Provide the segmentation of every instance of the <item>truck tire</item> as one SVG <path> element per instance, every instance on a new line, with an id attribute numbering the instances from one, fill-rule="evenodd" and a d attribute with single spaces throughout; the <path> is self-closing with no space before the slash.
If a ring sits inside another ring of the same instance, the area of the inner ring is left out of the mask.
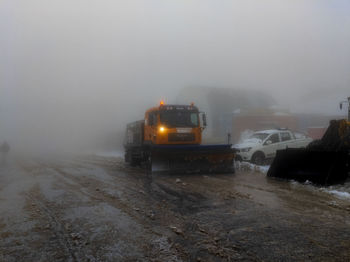
<path id="1" fill-rule="evenodd" d="M 252 157 L 251 162 L 257 165 L 263 165 L 265 161 L 265 156 L 263 152 L 259 151 L 258 151 L 254 153 Z"/>
<path id="2" fill-rule="evenodd" d="M 137 166 L 138 164 L 137 158 L 136 160 L 135 158 L 131 156 L 130 166 L 131 165 L 133 167 Z"/>
<path id="3" fill-rule="evenodd" d="M 125 162 L 128 163 L 129 163 L 129 165 L 134 167 L 135 166 L 139 165 L 140 164 L 140 160 L 139 158 L 135 157 L 133 153 L 134 153 L 133 150 L 127 150 L 124 156 Z"/>
<path id="4" fill-rule="evenodd" d="M 124 160 L 126 163 L 130 163 L 130 153 L 127 149 L 127 152 L 126 150 L 124 156 Z"/>

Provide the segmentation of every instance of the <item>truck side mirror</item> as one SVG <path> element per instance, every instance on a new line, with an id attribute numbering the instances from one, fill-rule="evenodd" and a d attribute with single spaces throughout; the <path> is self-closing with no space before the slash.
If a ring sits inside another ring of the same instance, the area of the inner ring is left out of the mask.
<path id="1" fill-rule="evenodd" d="M 342 103 L 340 103 L 340 110 L 342 110 Z"/>
<path id="2" fill-rule="evenodd" d="M 206 119 L 206 115 L 204 114 L 202 114 L 202 118 L 203 126 L 206 127 L 207 125 Z"/>

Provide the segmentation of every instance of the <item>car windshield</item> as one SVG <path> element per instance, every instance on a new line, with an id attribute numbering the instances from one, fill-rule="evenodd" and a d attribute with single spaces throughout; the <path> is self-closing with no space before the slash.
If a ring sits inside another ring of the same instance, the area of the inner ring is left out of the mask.
<path id="1" fill-rule="evenodd" d="M 160 115 L 160 122 L 168 127 L 195 127 L 199 126 L 198 112 L 182 111 L 167 111 L 165 112 L 161 112 Z"/>
<path id="2" fill-rule="evenodd" d="M 251 135 L 250 138 L 253 138 L 258 139 L 262 141 L 270 134 L 264 133 L 255 133 Z"/>

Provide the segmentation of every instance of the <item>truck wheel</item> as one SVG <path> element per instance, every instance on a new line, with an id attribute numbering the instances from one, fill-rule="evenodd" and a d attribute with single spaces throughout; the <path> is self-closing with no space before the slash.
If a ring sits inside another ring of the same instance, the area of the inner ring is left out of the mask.
<path id="1" fill-rule="evenodd" d="M 139 165 L 140 161 L 139 163 L 139 160 L 132 156 L 131 157 L 130 165 L 133 167 L 134 167 L 138 165 Z"/>
<path id="2" fill-rule="evenodd" d="M 124 161 L 127 162 L 128 162 L 128 157 L 126 152 L 124 155 Z"/>
<path id="3" fill-rule="evenodd" d="M 124 161 L 127 163 L 129 163 L 131 159 L 130 158 L 130 154 L 127 150 L 124 155 Z"/>
<path id="4" fill-rule="evenodd" d="M 146 158 L 146 162 L 147 168 L 148 170 L 152 171 L 152 158 L 151 154 L 148 154 Z"/>
<path id="5" fill-rule="evenodd" d="M 258 152 L 254 153 L 251 160 L 252 162 L 253 163 L 257 165 L 263 165 L 265 160 L 265 155 L 261 152 Z"/>

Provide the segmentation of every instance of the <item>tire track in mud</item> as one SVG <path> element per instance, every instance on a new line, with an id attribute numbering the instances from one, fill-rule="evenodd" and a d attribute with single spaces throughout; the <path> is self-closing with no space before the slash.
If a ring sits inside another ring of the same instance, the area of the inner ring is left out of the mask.
<path id="1" fill-rule="evenodd" d="M 75 193 L 79 193 L 85 196 L 87 196 L 92 200 L 101 203 L 105 203 L 118 209 L 138 223 L 143 226 L 143 230 L 147 232 L 148 238 L 135 240 L 133 237 L 126 239 L 126 242 L 133 242 L 135 244 L 144 248 L 146 254 L 152 254 L 148 256 L 151 262 L 155 254 L 160 257 L 164 257 L 164 261 L 182 261 L 176 258 L 179 253 L 173 250 L 173 245 L 168 241 L 162 242 L 162 248 L 159 250 L 153 250 L 158 248 L 158 239 L 162 239 L 172 231 L 166 228 L 167 233 L 163 234 L 152 228 L 155 222 L 154 215 L 152 212 L 143 211 L 148 208 L 146 207 L 141 208 L 143 209 L 133 208 L 133 203 L 129 202 L 127 198 L 133 198 L 133 196 L 126 197 L 125 199 L 120 199 L 118 196 L 112 195 L 102 190 L 97 190 L 97 188 L 111 188 L 111 184 L 100 180 L 86 177 L 82 181 L 81 177 L 70 174 L 62 169 L 59 165 L 40 163 L 41 166 L 45 166 L 45 168 L 53 170 L 65 179 L 62 180 L 71 191 Z M 141 194 L 135 189 L 131 189 L 132 193 L 136 193 Z M 126 177 L 129 184 L 130 177 Z M 164 248 L 164 245 L 169 245 L 168 247 Z M 63 167 L 67 169 L 67 166 Z"/>
<path id="2" fill-rule="evenodd" d="M 215 214 L 226 210 L 225 206 L 237 197 L 243 198 L 237 194 L 232 197 L 230 192 L 224 194 L 226 198 L 222 199 L 222 192 L 216 196 L 217 187 L 228 182 L 226 177 L 204 179 L 197 176 L 193 177 L 195 183 L 191 186 L 183 187 L 175 182 L 175 177 L 163 176 L 149 177 L 145 175 L 140 176 L 140 170 L 122 166 L 122 172 L 127 172 L 126 176 L 112 175 L 119 187 L 125 187 L 123 193 L 127 194 L 126 199 L 121 199 L 102 190 L 96 191 L 96 187 L 101 188 L 111 188 L 111 185 L 103 181 L 89 177 L 71 174 L 63 169 L 77 166 L 73 163 L 67 166 L 67 163 L 60 164 L 42 162 L 38 165 L 56 172 L 64 183 L 66 188 L 73 192 L 88 196 L 90 200 L 108 204 L 117 208 L 142 225 L 149 234 L 156 235 L 160 238 L 165 235 L 170 236 L 170 253 L 174 256 L 178 256 L 187 261 L 197 260 L 202 261 L 209 257 L 211 261 L 226 261 L 248 259 L 247 252 L 241 244 L 237 242 L 233 248 L 231 243 L 226 241 L 227 236 L 219 236 L 217 230 L 213 230 L 215 223 L 211 222 L 200 214 L 214 218 L 222 219 L 222 215 Z M 103 160 L 92 163 L 113 172 L 120 171 L 118 166 L 109 160 L 106 164 Z M 132 207 L 139 198 L 134 195 L 140 187 L 146 194 L 140 202 L 147 205 L 136 211 Z M 165 208 L 155 207 L 156 214 L 154 219 L 142 211 L 148 208 L 154 210 L 152 205 L 157 205 L 165 203 Z M 152 254 L 156 261 L 162 256 L 157 253 L 151 243 L 146 250 Z M 214 206 L 211 202 L 213 197 L 222 201 L 219 206 Z M 129 187 L 132 183 L 136 188 Z M 209 194 L 210 200 L 205 196 Z M 198 183 L 199 188 L 194 187 Z M 204 196 L 201 192 L 207 192 Z M 138 239 L 138 243 L 144 241 Z M 134 182 L 139 182 L 135 186 Z"/>
<path id="3" fill-rule="evenodd" d="M 151 227 L 156 224 L 162 227 L 166 232 L 169 228 L 173 231 L 171 239 L 172 245 L 178 255 L 186 261 L 190 261 L 193 259 L 201 259 L 195 255 L 201 253 L 210 254 L 215 257 L 226 258 L 226 262 L 231 260 L 229 258 L 233 251 L 237 259 L 237 248 L 234 250 L 227 247 L 221 247 L 213 239 L 215 234 L 200 235 L 197 229 L 193 231 L 189 229 L 186 220 L 190 218 L 192 220 L 191 224 L 199 225 L 203 226 L 201 221 L 196 219 L 194 214 L 201 210 L 205 210 L 214 207 L 209 203 L 205 203 L 209 200 L 200 193 L 184 191 L 177 187 L 174 188 L 174 184 L 169 182 L 167 177 L 158 181 L 153 181 L 152 178 L 144 175 L 141 178 L 138 169 L 136 173 L 131 172 L 127 174 L 127 182 L 130 183 L 134 179 L 143 180 L 143 189 L 147 192 L 147 196 L 143 201 L 148 202 L 148 206 L 151 207 L 160 203 L 167 203 L 161 218 L 156 213 L 156 218 L 147 224 Z M 106 166 L 101 160 L 93 164 L 116 171 L 114 164 Z M 73 177 L 57 167 L 54 167 L 56 171 L 70 179 Z M 145 224 L 145 218 L 136 213 L 136 220 L 141 219 L 141 223 Z M 128 210 L 129 206 L 124 207 L 125 203 L 121 202 L 122 206 L 118 203 L 118 207 L 123 209 L 123 211 Z M 158 207 L 155 211 L 158 213 L 164 210 Z M 132 217 L 134 213 L 127 212 Z M 187 236 L 183 235 L 186 231 Z M 109 200 L 104 199 L 107 203 Z"/>
<path id="4" fill-rule="evenodd" d="M 142 246 L 148 258 L 146 261 L 183 261 L 178 257 L 186 258 L 187 254 L 177 246 L 174 246 L 173 242 L 169 239 L 169 235 L 174 234 L 169 228 L 169 226 L 165 227 L 160 231 L 159 228 L 159 220 L 153 216 L 155 215 L 150 205 L 140 208 L 133 208 L 134 203 L 129 203 L 127 199 L 133 196 L 127 197 L 124 201 L 115 196 L 106 193 L 102 191 L 92 191 L 93 193 L 86 192 L 85 190 L 77 189 L 80 193 L 100 202 L 106 203 L 120 210 L 135 221 L 140 224 L 150 237 L 149 238 L 133 240 L 134 244 Z M 56 167 L 52 168 L 65 178 L 72 180 L 79 185 L 83 185 L 78 178 L 71 175 Z M 98 181 L 100 189 L 104 184 L 107 188 L 109 185 L 99 180 Z M 144 198 L 140 201 L 147 202 L 147 199 Z M 137 192 L 137 190 L 133 190 L 133 192 Z M 154 227 L 156 223 L 158 227 Z M 173 217 L 173 220 L 178 218 Z"/>
<path id="5" fill-rule="evenodd" d="M 76 185 L 68 185 L 74 192 L 78 192 L 83 195 L 87 196 L 93 200 L 101 202 L 106 203 L 119 209 L 126 213 L 126 214 L 139 222 L 142 222 L 136 214 L 130 210 L 130 206 L 125 203 L 120 199 L 117 196 L 108 194 L 106 192 L 96 189 L 105 188 L 102 186 L 110 187 L 107 183 L 97 180 L 90 178 L 84 178 L 90 180 L 89 184 L 87 181 L 81 182 L 81 179 L 73 176 L 57 167 L 49 167 L 58 173 L 65 178 L 68 179 L 70 183 L 72 182 Z M 94 189 L 88 186 L 94 185 Z M 82 189 L 87 189 L 91 191 L 89 191 Z"/>
<path id="6" fill-rule="evenodd" d="M 141 246 L 145 242 L 144 252 L 146 259 L 141 261 L 229 261 L 290 261 L 292 255 L 298 261 L 328 261 L 333 256 L 335 260 L 341 261 L 340 258 L 349 258 L 347 240 L 348 229 L 340 223 L 343 219 L 335 217 L 334 206 L 324 219 L 326 225 L 316 218 L 328 203 L 320 203 L 321 211 L 309 210 L 299 200 L 303 199 L 308 203 L 321 202 L 319 197 L 310 195 L 311 199 L 307 199 L 309 194 L 295 198 L 291 193 L 296 191 L 280 184 L 266 182 L 259 177 L 242 175 L 236 179 L 232 176 L 207 177 L 203 176 L 180 176 L 181 181 L 176 183 L 177 176 L 147 176 L 142 169 L 126 167 L 120 159 L 95 159 L 81 157 L 79 161 L 75 159 L 52 161 L 43 161 L 28 163 L 28 171 L 36 177 L 35 170 L 43 174 L 50 171 L 58 182 L 62 182 L 62 188 L 77 197 L 78 201 L 74 200 L 73 204 L 79 204 L 79 198 L 84 195 L 89 203 L 105 203 L 116 208 L 142 226 L 146 237 L 138 239 L 136 235 L 130 236 L 120 236 L 126 244 Z M 64 245 L 74 244 L 65 230 L 57 212 L 66 208 L 67 204 L 56 209 L 38 195 L 34 194 L 57 221 L 52 221 L 61 237 Z M 262 193 L 277 197 L 285 209 L 285 213 L 279 208 L 268 205 L 266 201 L 262 205 L 256 200 Z M 101 168 L 112 178 L 107 180 L 102 177 L 85 176 L 84 172 L 90 169 L 93 175 L 96 167 Z M 73 261 L 85 258 L 76 253 L 76 260 L 69 253 L 79 251 L 79 247 L 72 246 L 72 250 L 65 250 L 65 254 Z M 155 217 L 148 216 L 147 211 L 155 211 Z M 68 243 L 64 242 L 64 236 L 68 237 Z M 91 253 L 91 247 L 86 247 L 87 251 Z M 327 251 L 327 244 L 333 244 Z M 259 182 L 254 182 L 253 178 L 258 178 Z M 122 191 L 116 195 L 112 191 Z M 96 244 L 101 247 L 102 241 Z M 300 209 L 292 205 L 300 205 Z M 42 216 L 50 217 L 49 213 Z M 309 252 L 314 256 L 310 259 Z M 137 211 L 134 207 L 141 207 Z M 335 250 L 332 246 L 339 246 Z"/>
<path id="7" fill-rule="evenodd" d="M 219 212 L 226 207 L 231 200 L 238 198 L 249 199 L 248 195 L 241 194 L 231 189 L 217 194 L 217 189 L 216 185 L 221 186 L 231 180 L 231 176 L 211 177 L 210 181 L 203 182 L 203 175 L 190 176 L 197 182 L 200 182 L 197 188 L 190 186 L 181 187 L 181 182 L 178 186 L 174 176 L 142 176 L 144 183 L 144 188 L 150 197 L 149 201 L 154 204 L 166 202 L 168 207 L 166 211 L 166 218 L 163 218 L 161 224 L 171 228 L 175 234 L 171 237 L 177 251 L 182 254 L 186 261 L 206 261 L 209 257 L 211 261 L 259 261 L 250 252 L 244 249 L 241 245 L 237 244 L 233 246 L 228 242 L 219 237 L 217 232 L 213 231 L 207 219 L 204 220 L 196 215 L 203 211 L 204 216 L 208 212 Z M 116 165 L 107 164 L 102 161 L 94 161 L 94 164 L 114 170 Z M 224 200 L 220 205 L 214 206 L 211 198 Z M 145 172 L 141 169 L 129 168 L 132 170 Z M 128 176 L 133 178 L 133 172 L 129 172 Z M 170 222 L 165 225 L 164 221 Z M 139 174 L 135 174 L 139 179 Z M 205 195 L 201 192 L 207 193 Z M 205 196 L 209 194 L 210 197 Z"/>
<path id="8" fill-rule="evenodd" d="M 31 176 L 35 177 L 40 176 L 53 175 L 57 185 L 66 192 L 76 195 L 78 202 L 75 201 L 69 204 L 74 204 L 79 203 L 80 196 L 87 196 L 90 203 L 105 203 L 116 208 L 136 222 L 140 224 L 148 236 L 143 239 L 137 238 L 131 235 L 127 236 L 122 236 L 118 235 L 118 239 L 129 245 L 136 245 L 144 249 L 144 257 L 149 259 L 137 259 L 137 261 L 171 261 L 178 262 L 182 260 L 167 236 L 170 231 L 166 234 L 162 234 L 157 230 L 152 230 L 152 224 L 154 220 L 148 216 L 146 212 L 136 209 L 125 200 L 117 197 L 101 190 L 96 190 L 96 187 L 101 188 L 111 188 L 111 183 L 104 183 L 100 180 L 86 177 L 82 174 L 70 174 L 61 169 L 68 168 L 75 168 L 76 164 L 71 165 L 67 165 L 67 161 L 55 163 L 35 159 L 35 161 L 27 161 L 18 163 L 19 166 Z M 47 219 L 53 225 L 52 228 L 58 241 L 57 246 L 62 246 L 62 250 L 66 250 L 65 255 L 69 261 L 87 261 L 87 256 L 79 255 L 79 249 L 70 238 L 69 232 L 65 229 L 63 221 L 54 213 L 64 211 L 67 204 L 55 206 L 55 203 L 48 202 L 38 189 L 27 194 L 27 202 L 32 202 L 34 206 L 29 205 L 29 209 L 37 208 L 42 215 L 35 213 L 33 219 L 39 221 Z M 94 248 L 90 243 L 86 250 L 94 253 L 89 257 L 89 261 L 95 261 L 95 253 L 90 248 L 99 249 L 100 242 L 96 242 Z M 39 228 L 41 234 L 45 234 L 42 228 Z M 86 165 L 79 167 L 86 168 Z M 133 189 L 133 193 L 137 192 Z M 97 257 L 102 258 L 98 254 Z M 81 231 L 78 228 L 77 232 Z M 38 170 L 40 174 L 36 173 Z"/>
<path id="9" fill-rule="evenodd" d="M 38 192 L 32 190 L 32 192 L 26 194 L 26 196 L 34 206 L 40 210 L 42 215 L 41 218 L 44 218 L 50 226 L 50 230 L 55 236 L 55 238 L 59 244 L 63 249 L 65 253 L 69 259 L 66 261 L 71 261 L 75 262 L 82 261 L 86 261 L 86 257 L 83 255 L 85 252 L 78 251 L 75 244 L 71 239 L 70 234 L 66 231 L 64 226 L 62 222 L 58 218 L 47 206 L 42 199 L 45 198 Z"/>
<path id="10" fill-rule="evenodd" d="M 144 169 L 126 166 L 121 159 L 109 159 L 97 158 L 99 159 L 89 158 L 89 160 L 83 159 L 79 159 L 87 163 L 96 165 L 107 171 L 114 179 L 118 179 L 119 183 L 122 179 L 125 184 L 123 187 L 129 194 L 128 200 L 140 194 L 144 196 L 142 200 L 150 207 L 154 206 L 165 201 L 171 202 L 174 206 L 171 210 L 179 209 L 175 207 L 183 204 L 184 202 L 200 204 L 208 199 L 201 194 L 193 192 L 193 193 L 183 191 L 178 188 L 173 188 L 175 184 L 170 184 L 165 180 L 154 178 L 150 173 L 146 173 Z M 127 172 L 124 177 L 116 176 L 116 174 L 121 172 Z M 132 188 L 128 185 L 132 183 Z M 166 211 L 170 213 L 170 210 Z"/>

